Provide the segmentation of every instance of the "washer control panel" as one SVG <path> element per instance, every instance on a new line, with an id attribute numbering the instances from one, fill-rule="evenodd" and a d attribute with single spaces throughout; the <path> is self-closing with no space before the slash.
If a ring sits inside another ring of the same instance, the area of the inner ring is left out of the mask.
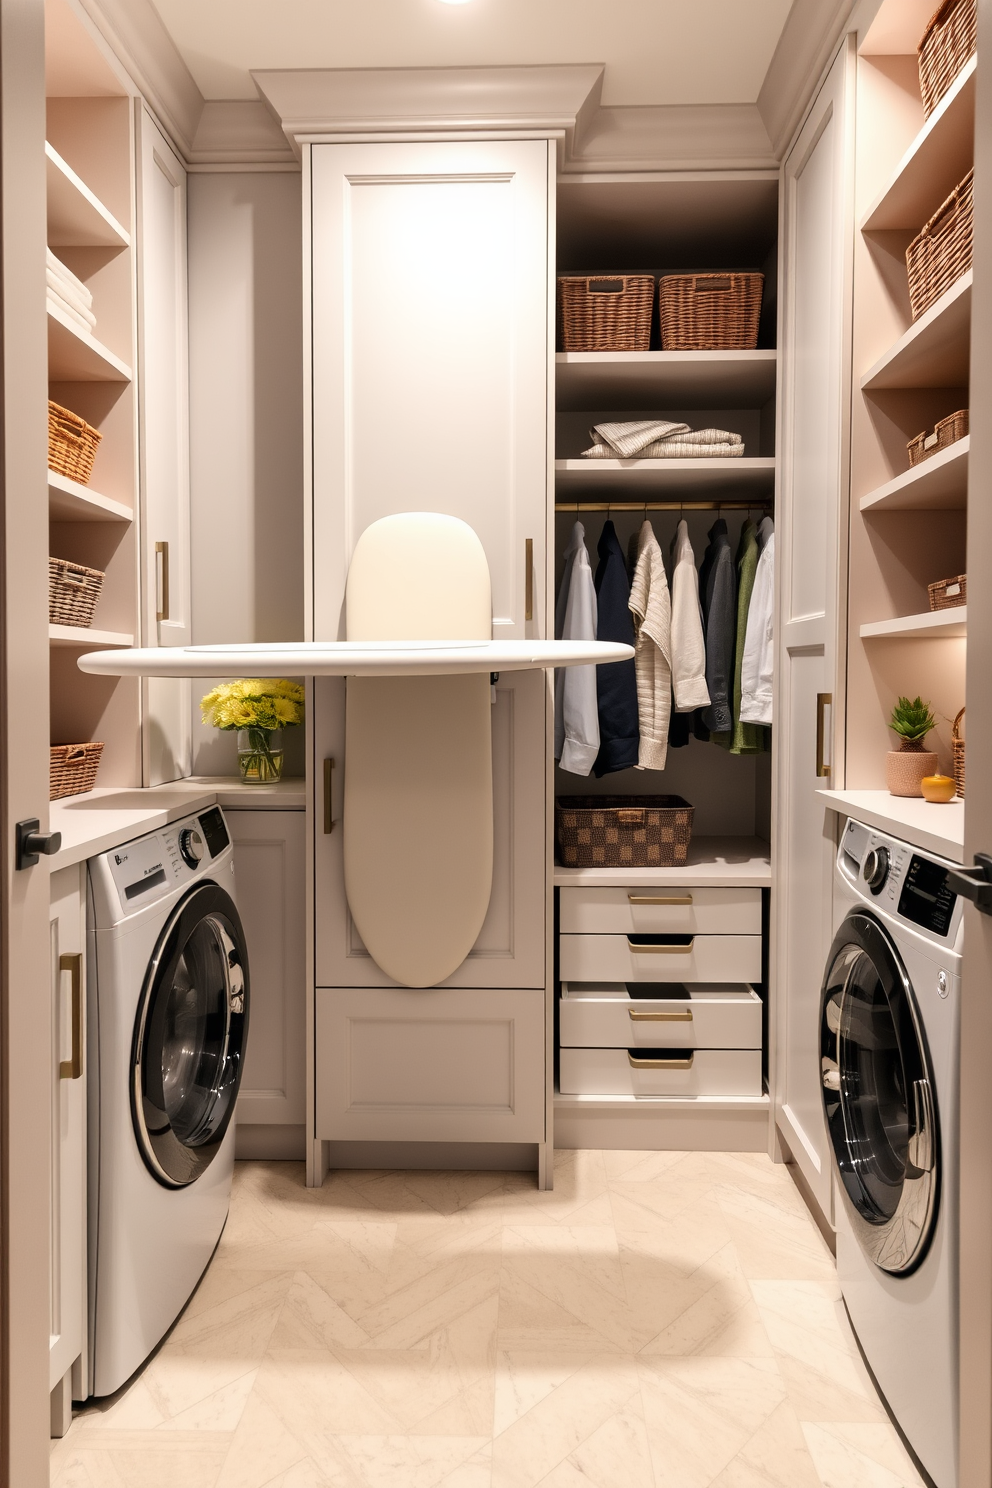
<path id="1" fill-rule="evenodd" d="M 931 936 L 947 942 L 956 934 L 962 915 L 960 899 L 949 887 L 947 875 L 953 864 L 872 829 L 861 823 L 849 819 L 842 838 L 838 858 L 840 868 L 852 885 L 857 887 L 869 902 L 876 901 L 880 908 L 908 922 Z"/>
<path id="2" fill-rule="evenodd" d="M 215 806 L 200 814 L 175 823 L 103 855 L 111 873 L 123 912 L 133 913 L 148 903 L 153 903 L 183 883 L 192 879 L 227 847 L 230 842 L 222 812 Z"/>

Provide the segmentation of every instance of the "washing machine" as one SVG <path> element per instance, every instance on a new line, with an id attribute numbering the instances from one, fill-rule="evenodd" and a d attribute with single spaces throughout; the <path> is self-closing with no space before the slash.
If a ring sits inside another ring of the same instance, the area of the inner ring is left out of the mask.
<path id="1" fill-rule="evenodd" d="M 244 933 L 236 905 L 233 851 L 222 810 L 216 806 L 92 858 L 88 866 L 89 959 L 90 1329 L 89 1392 L 100 1397 L 116 1391 L 154 1350 L 184 1307 L 209 1262 L 227 1219 L 233 1170 L 235 1103 L 243 1068 L 249 1013 L 248 963 Z"/>
<path id="2" fill-rule="evenodd" d="M 958 1286 L 957 1278 L 959 1009 L 963 905 L 947 882 L 953 863 L 852 821 L 847 823 L 838 851 L 835 901 L 844 912 L 829 954 L 820 1003 L 820 1058 L 825 1117 L 833 1156 L 838 1275 L 847 1311 L 867 1364 L 908 1445 L 937 1488 L 957 1488 Z"/>

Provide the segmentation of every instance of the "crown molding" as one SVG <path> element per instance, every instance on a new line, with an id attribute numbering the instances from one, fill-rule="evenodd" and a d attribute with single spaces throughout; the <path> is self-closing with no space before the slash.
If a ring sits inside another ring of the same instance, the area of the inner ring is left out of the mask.
<path id="1" fill-rule="evenodd" d="M 299 169 L 299 161 L 281 128 L 264 102 L 260 100 L 208 101 L 204 104 L 193 140 L 186 154 L 187 162 L 191 167 L 258 164 Z"/>
<path id="2" fill-rule="evenodd" d="M 857 0 L 794 0 L 758 96 L 757 107 L 777 158 L 782 160 L 796 133 L 849 24 Z"/>
<path id="3" fill-rule="evenodd" d="M 151 0 L 79 0 L 79 4 L 104 37 L 182 156 L 188 158 L 204 107 L 204 98 Z"/>
<path id="4" fill-rule="evenodd" d="M 777 169 L 779 163 L 756 105 L 752 104 L 603 107 L 599 109 L 571 157 L 565 160 L 564 172 L 726 169 Z"/>

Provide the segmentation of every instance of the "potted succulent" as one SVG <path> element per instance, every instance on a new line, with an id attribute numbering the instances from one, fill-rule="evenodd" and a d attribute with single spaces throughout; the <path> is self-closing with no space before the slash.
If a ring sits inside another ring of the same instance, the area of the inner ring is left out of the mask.
<path id="1" fill-rule="evenodd" d="M 237 730 L 239 767 L 242 780 L 251 784 L 266 784 L 281 779 L 284 753 L 279 737 L 281 729 L 302 724 L 304 715 L 304 688 L 300 684 L 283 679 L 245 679 L 219 685 L 201 699 L 201 713 L 204 722 L 222 730 Z"/>
<path id="2" fill-rule="evenodd" d="M 929 705 L 918 696 L 912 700 L 906 697 L 899 697 L 891 715 L 889 727 L 900 737 L 900 749 L 887 753 L 886 766 L 886 781 L 889 792 L 894 795 L 919 797 L 923 795 L 921 781 L 936 774 L 938 761 L 937 753 L 925 750 L 924 741 L 928 732 L 934 728 L 936 721 Z"/>

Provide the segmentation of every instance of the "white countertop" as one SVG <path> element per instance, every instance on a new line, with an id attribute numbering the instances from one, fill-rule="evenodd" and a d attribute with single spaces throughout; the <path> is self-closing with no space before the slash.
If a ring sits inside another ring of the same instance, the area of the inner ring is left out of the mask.
<path id="1" fill-rule="evenodd" d="M 902 839 L 917 847 L 935 852 L 955 862 L 964 862 L 964 802 L 958 799 L 946 804 L 930 803 L 921 798 L 893 796 L 886 790 L 818 790 L 832 810 Z"/>
<path id="2" fill-rule="evenodd" d="M 611 887 L 617 885 L 644 886 L 675 884 L 693 886 L 718 885 L 726 887 L 769 887 L 772 881 L 769 844 L 762 839 L 745 837 L 705 837 L 691 838 L 687 863 L 678 867 L 624 868 L 579 868 L 556 865 L 554 869 L 555 886 Z"/>
<path id="3" fill-rule="evenodd" d="M 216 803 L 227 809 L 236 808 L 298 810 L 305 808 L 305 781 L 299 778 L 286 779 L 266 786 L 246 785 L 235 777 L 194 777 L 151 788 L 98 788 L 84 794 L 51 802 L 49 809 L 50 830 L 62 832 L 62 849 L 49 860 L 52 872 L 70 866 Z"/>

